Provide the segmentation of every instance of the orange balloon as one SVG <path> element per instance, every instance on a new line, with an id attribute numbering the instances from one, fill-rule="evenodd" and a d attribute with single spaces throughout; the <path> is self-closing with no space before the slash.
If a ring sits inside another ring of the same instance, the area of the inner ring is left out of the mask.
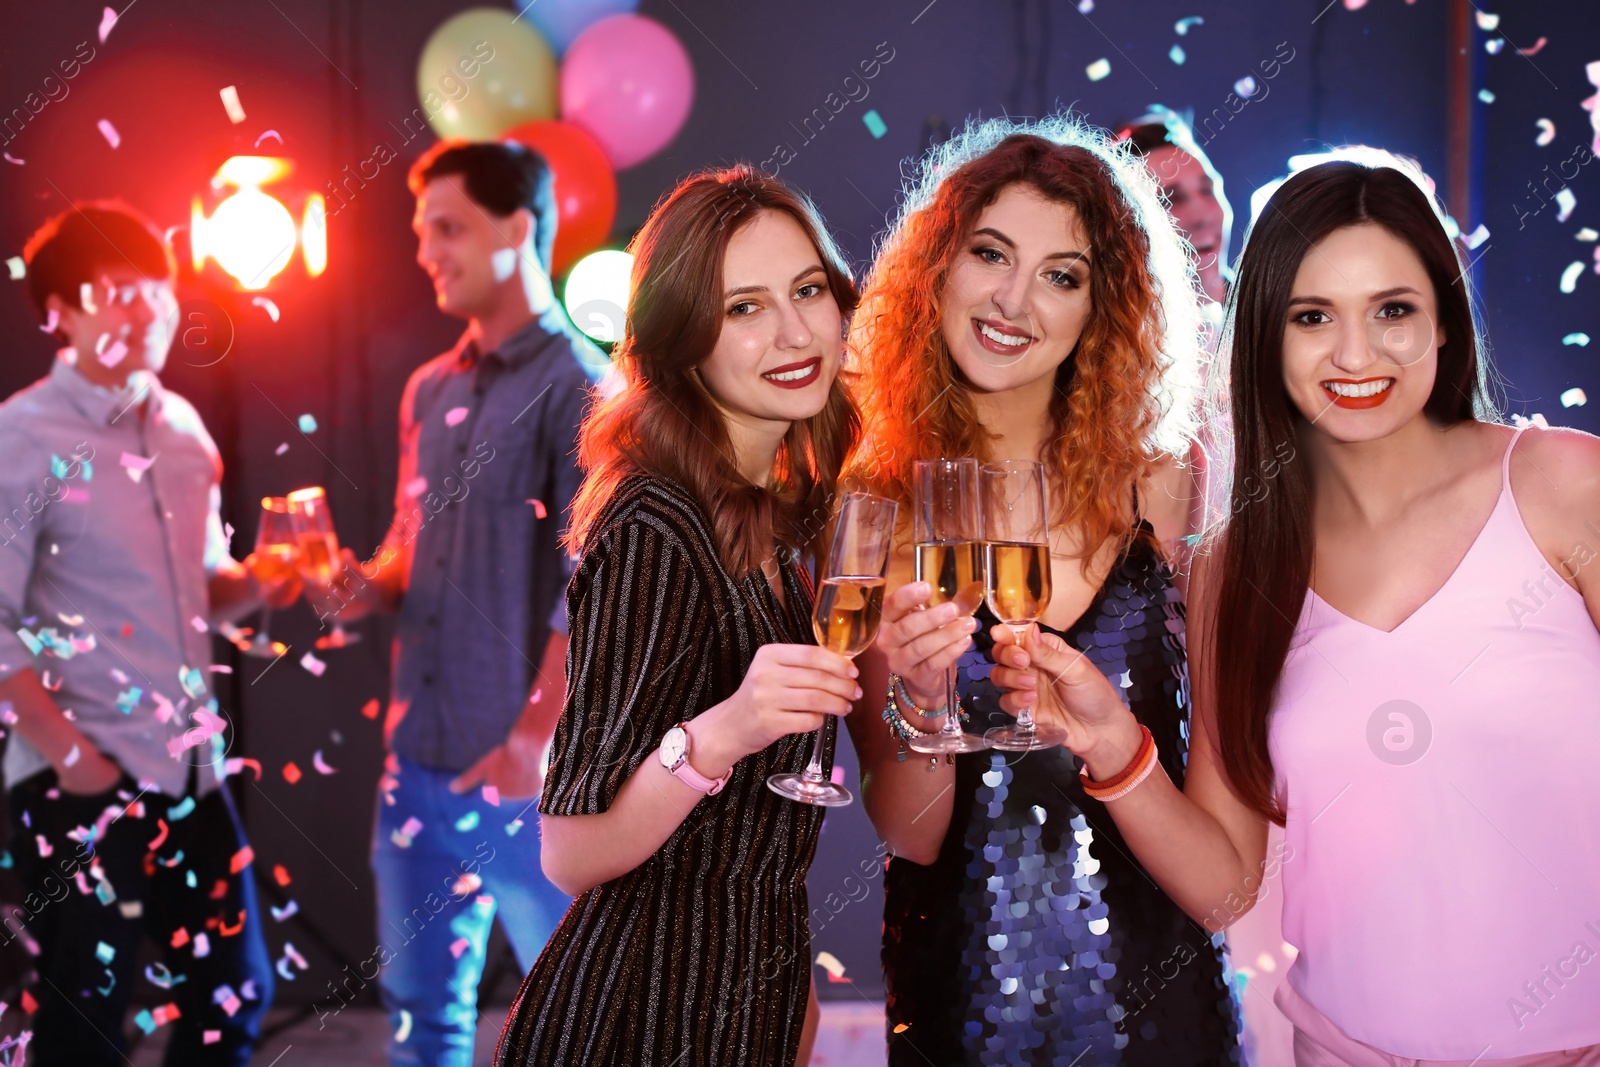
<path id="1" fill-rule="evenodd" d="M 559 276 L 584 256 L 604 245 L 616 216 L 617 188 L 614 173 L 603 149 L 592 136 L 574 124 L 562 121 L 539 121 L 522 124 L 503 134 L 504 139 L 517 141 L 541 153 L 552 170 L 555 200 L 558 206 L 558 224 L 553 253 L 552 277 Z"/>

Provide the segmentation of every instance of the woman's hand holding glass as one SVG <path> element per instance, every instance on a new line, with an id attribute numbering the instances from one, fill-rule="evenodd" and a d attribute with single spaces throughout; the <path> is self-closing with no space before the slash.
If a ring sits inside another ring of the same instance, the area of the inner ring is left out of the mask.
<path id="1" fill-rule="evenodd" d="M 1064 732 L 1064 746 L 1086 762 L 1091 777 L 1101 781 L 1120 772 L 1136 754 L 1141 738 L 1138 723 L 1104 674 L 1082 653 L 1070 647 L 1058 635 L 1043 633 L 1033 624 L 1019 635 L 1004 623 L 992 627 L 994 665 L 989 678 L 1002 692 L 1000 706 L 1014 717 L 1029 709 L 1038 723 Z"/>
<path id="2" fill-rule="evenodd" d="M 933 589 L 929 582 L 915 581 L 901 586 L 886 598 L 876 646 L 885 659 L 889 671 L 901 678 L 912 701 L 924 711 L 936 712 L 946 704 L 945 674 L 972 645 L 972 637 L 979 624 L 972 614 L 978 603 L 962 603 L 960 598 L 928 608 Z"/>
<path id="3" fill-rule="evenodd" d="M 762 751 L 786 735 L 816 732 L 829 717 L 847 715 L 861 692 L 857 682 L 858 670 L 850 658 L 814 645 L 775 644 L 759 646 L 738 690 L 730 697 L 691 720 L 690 762 L 698 773 L 714 779 L 724 774 L 741 758 Z"/>

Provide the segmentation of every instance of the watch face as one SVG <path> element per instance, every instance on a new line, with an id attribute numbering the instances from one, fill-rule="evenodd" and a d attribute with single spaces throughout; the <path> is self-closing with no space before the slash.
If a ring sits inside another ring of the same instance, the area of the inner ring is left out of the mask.
<path id="1" fill-rule="evenodd" d="M 660 746 L 661 763 L 669 770 L 674 770 L 685 761 L 687 749 L 687 733 L 681 726 L 674 726 L 664 736 Z"/>

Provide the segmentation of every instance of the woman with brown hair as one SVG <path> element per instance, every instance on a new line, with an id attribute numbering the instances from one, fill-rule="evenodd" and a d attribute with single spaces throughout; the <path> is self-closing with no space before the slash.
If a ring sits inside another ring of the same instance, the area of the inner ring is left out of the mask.
<path id="1" fill-rule="evenodd" d="M 1170 773 L 1181 779 L 1188 717 L 1180 553 L 1200 514 L 1189 462 L 1201 324 L 1188 252 L 1159 202 L 1155 181 L 1102 132 L 1059 117 L 1039 124 L 978 122 L 929 154 L 875 264 L 854 323 L 868 445 L 856 467 L 865 480 L 908 505 L 913 462 L 943 456 L 1042 464 L 1048 491 L 1051 596 L 1041 622 L 1117 679 L 1134 716 L 1162 739 Z M 1237 1057 L 1237 1018 L 1218 937 L 1192 923 L 1131 858 L 1100 802 L 1084 794 L 1072 755 L 1059 747 L 1021 753 L 981 752 L 944 759 L 905 751 L 955 713 L 975 736 L 1007 721 L 990 678 L 990 608 L 951 601 L 929 608 L 931 587 L 915 580 L 908 537 L 891 566 L 878 646 L 860 659 L 865 695 L 848 722 L 860 756 L 866 810 L 895 855 L 887 870 L 884 945 L 891 1064 L 1213 1064 Z M 955 665 L 959 705 L 945 707 L 944 671 Z"/>
<path id="2" fill-rule="evenodd" d="M 523 985 L 501 1036 L 497 1062 L 504 1065 L 791 1064 L 800 1049 L 810 986 L 806 881 L 823 811 L 781 798 L 766 787 L 768 775 L 805 769 L 812 732 L 830 715 L 846 714 L 859 690 L 851 661 L 812 643 L 812 585 L 800 563 L 830 512 L 839 467 L 856 440 L 859 416 L 838 378 L 845 320 L 858 298 L 843 261 L 809 201 L 778 182 L 741 167 L 687 178 L 656 208 L 637 237 L 626 335 L 614 359 L 626 385 L 585 419 L 579 448 L 587 479 L 574 502 L 569 545 L 582 554 L 567 595 L 570 636 L 567 692 L 542 799 L 543 869 L 554 884 L 577 897 Z"/>
<path id="3" fill-rule="evenodd" d="M 1194 582 L 1195 734 L 1187 782 L 1178 783 L 1102 677 L 1050 635 L 998 633 L 1004 708 L 1027 708 L 1064 732 L 1092 787 L 1114 793 L 1109 810 L 1129 847 L 1190 916 L 1218 929 L 1249 909 L 1270 869 L 1282 866 L 1285 935 L 1300 951 L 1275 1000 L 1294 1025 L 1298 1065 L 1587 1067 L 1600 1063 L 1600 982 L 1581 974 L 1600 946 L 1600 789 L 1592 765 L 1600 744 L 1600 582 L 1592 565 L 1600 532 L 1600 440 L 1572 430 L 1513 430 L 1497 421 L 1461 261 L 1417 167 L 1390 154 L 1368 149 L 1300 171 L 1274 192 L 1248 234 L 1227 316 L 1235 481 L 1264 470 L 1287 441 L 1301 458 L 1280 466 L 1263 497 L 1237 503 L 1198 562 Z M 1266 856 L 1268 820 L 1285 825 L 1286 854 Z"/>

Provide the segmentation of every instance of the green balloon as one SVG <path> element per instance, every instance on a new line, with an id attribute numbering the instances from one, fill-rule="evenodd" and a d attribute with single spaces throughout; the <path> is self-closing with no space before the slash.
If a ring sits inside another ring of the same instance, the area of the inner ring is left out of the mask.
<path id="1" fill-rule="evenodd" d="M 441 24 L 424 46 L 418 68 L 418 94 L 430 125 L 441 138 L 492 139 L 523 122 L 553 119 L 558 111 L 558 76 L 555 55 L 538 31 L 506 9 L 474 8 L 457 14 Z"/>

